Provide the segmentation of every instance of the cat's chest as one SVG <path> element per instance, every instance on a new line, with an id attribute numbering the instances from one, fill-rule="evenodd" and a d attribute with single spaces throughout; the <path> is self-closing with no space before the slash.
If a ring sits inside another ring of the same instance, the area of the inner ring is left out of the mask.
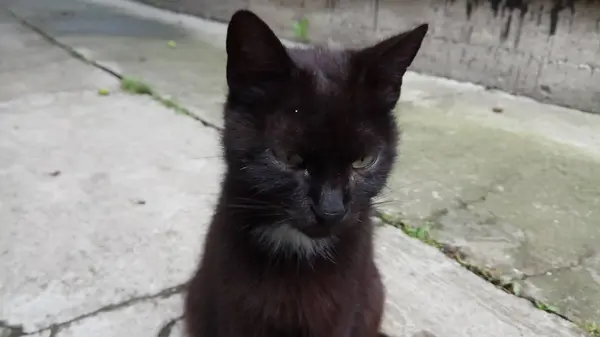
<path id="1" fill-rule="evenodd" d="M 304 336 L 319 336 L 323 333 L 330 334 L 348 324 L 352 318 L 358 304 L 357 291 L 357 285 L 350 279 L 345 279 L 340 275 L 314 275 L 313 277 L 301 276 L 294 277 L 293 274 L 282 277 L 266 277 L 255 283 L 246 287 L 245 294 L 238 294 L 243 314 L 248 317 L 254 317 L 254 322 L 261 322 L 262 326 L 277 335 L 286 331 L 286 335 L 290 335 L 290 328 L 297 327 L 291 335 Z"/>

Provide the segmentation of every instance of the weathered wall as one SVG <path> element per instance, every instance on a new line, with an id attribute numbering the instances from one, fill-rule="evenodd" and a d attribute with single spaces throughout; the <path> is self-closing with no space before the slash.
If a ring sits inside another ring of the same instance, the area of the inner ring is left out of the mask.
<path id="1" fill-rule="evenodd" d="M 412 69 L 420 72 L 472 82 L 545 101 L 593 112 L 600 113 L 600 0 L 365 0 L 139 0 L 144 2 L 226 22 L 237 8 L 248 8 L 256 12 L 283 37 L 294 38 L 293 21 L 303 16 L 309 20 L 309 39 L 316 43 L 331 42 L 355 46 L 367 43 L 424 22 L 430 23 L 430 32 Z"/>

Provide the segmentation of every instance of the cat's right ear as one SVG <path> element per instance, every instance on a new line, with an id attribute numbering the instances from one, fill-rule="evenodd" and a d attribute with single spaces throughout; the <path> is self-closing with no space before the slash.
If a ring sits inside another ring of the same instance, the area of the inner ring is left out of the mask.
<path id="1" fill-rule="evenodd" d="M 364 85 L 378 93 L 382 101 L 390 105 L 395 105 L 399 97 L 402 84 L 403 77 L 416 56 L 428 31 L 428 24 L 423 24 L 413 29 L 393 36 L 360 51 L 354 56 L 360 73 L 360 79 Z"/>
<path id="2" fill-rule="evenodd" d="M 245 10 L 238 10 L 232 17 L 228 26 L 226 42 L 227 60 L 226 76 L 230 90 L 241 89 L 255 86 L 272 85 L 286 80 L 291 74 L 293 67 L 293 63 L 282 43 L 264 21 L 251 11 Z"/>

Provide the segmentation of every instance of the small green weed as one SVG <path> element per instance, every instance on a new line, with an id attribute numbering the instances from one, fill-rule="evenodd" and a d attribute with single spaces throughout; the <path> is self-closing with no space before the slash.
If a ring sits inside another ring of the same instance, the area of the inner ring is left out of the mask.
<path id="1" fill-rule="evenodd" d="M 133 94 L 144 95 L 153 95 L 153 91 L 149 85 L 139 80 L 125 77 L 121 79 L 121 89 L 126 92 Z"/>
<path id="2" fill-rule="evenodd" d="M 403 227 L 403 231 L 408 235 L 421 241 L 427 244 L 437 247 L 439 246 L 439 243 L 434 240 L 431 235 L 431 227 L 427 225 L 419 227 L 413 227 L 405 224 Z"/>
<path id="3" fill-rule="evenodd" d="M 585 327 L 586 329 L 592 337 L 600 337 L 600 323 L 598 322 L 592 322 L 585 325 Z"/>
<path id="4" fill-rule="evenodd" d="M 308 41 L 308 24 L 309 22 L 307 18 L 303 18 L 294 22 L 293 28 L 294 30 L 295 37 L 300 40 L 304 42 Z"/>
<path id="5" fill-rule="evenodd" d="M 377 215 L 382 221 L 387 224 L 402 230 L 405 234 L 421 241 L 432 246 L 439 248 L 441 247 L 440 243 L 434 240 L 431 235 L 431 226 L 427 225 L 419 227 L 414 227 L 407 224 L 401 220 L 389 215 L 378 211 Z"/>
<path id="6" fill-rule="evenodd" d="M 166 107 L 173 110 L 174 111 L 179 114 L 187 115 L 192 116 L 191 112 L 184 108 L 173 100 L 171 99 L 155 96 L 154 98 Z"/>
<path id="7" fill-rule="evenodd" d="M 551 313 L 558 313 L 558 308 L 555 307 L 546 303 L 542 302 L 538 300 L 534 300 L 534 304 L 538 309 Z"/>
<path id="8" fill-rule="evenodd" d="M 521 297 L 523 293 L 522 289 L 522 285 L 519 283 L 513 282 L 509 282 L 503 285 L 508 291 L 516 296 Z"/>
<path id="9" fill-rule="evenodd" d="M 174 111 L 175 113 L 188 116 L 200 122 L 206 126 L 209 126 L 218 129 L 216 126 L 196 116 L 191 112 L 179 104 L 174 100 L 170 98 L 163 97 L 152 89 L 151 86 L 139 80 L 123 77 L 121 80 L 121 89 L 125 92 L 132 94 L 141 95 L 147 95 L 164 106 Z"/>
<path id="10" fill-rule="evenodd" d="M 561 317 L 568 320 L 568 318 L 561 314 L 558 308 L 523 294 L 522 285 L 516 280 L 508 278 L 501 278 L 491 269 L 475 265 L 467 261 L 466 255 L 458 248 L 436 241 L 431 234 L 431 226 L 427 225 L 422 227 L 414 227 L 407 224 L 400 218 L 392 215 L 381 212 L 376 212 L 376 216 L 385 224 L 401 229 L 405 234 L 437 248 L 448 257 L 454 260 L 463 267 L 506 292 L 525 299 L 529 301 L 538 309 Z M 593 337 L 600 337 L 600 323 L 593 322 L 582 327 Z"/>
<path id="11" fill-rule="evenodd" d="M 98 94 L 101 96 L 107 96 L 111 93 L 110 92 L 109 90 L 105 88 L 102 88 L 98 90 Z"/>

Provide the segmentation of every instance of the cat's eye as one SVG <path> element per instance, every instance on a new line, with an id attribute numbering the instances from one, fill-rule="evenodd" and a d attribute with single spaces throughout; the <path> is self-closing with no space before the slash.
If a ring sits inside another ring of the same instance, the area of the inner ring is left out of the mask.
<path id="1" fill-rule="evenodd" d="M 289 167 L 294 168 L 300 167 L 303 163 L 303 158 L 298 155 L 292 152 L 277 150 L 273 150 L 272 152 L 277 160 L 282 163 Z"/>
<path id="2" fill-rule="evenodd" d="M 373 166 L 377 161 L 378 157 L 375 155 L 367 155 L 365 156 L 364 156 L 352 163 L 352 167 L 355 169 L 360 170 L 367 169 Z"/>

